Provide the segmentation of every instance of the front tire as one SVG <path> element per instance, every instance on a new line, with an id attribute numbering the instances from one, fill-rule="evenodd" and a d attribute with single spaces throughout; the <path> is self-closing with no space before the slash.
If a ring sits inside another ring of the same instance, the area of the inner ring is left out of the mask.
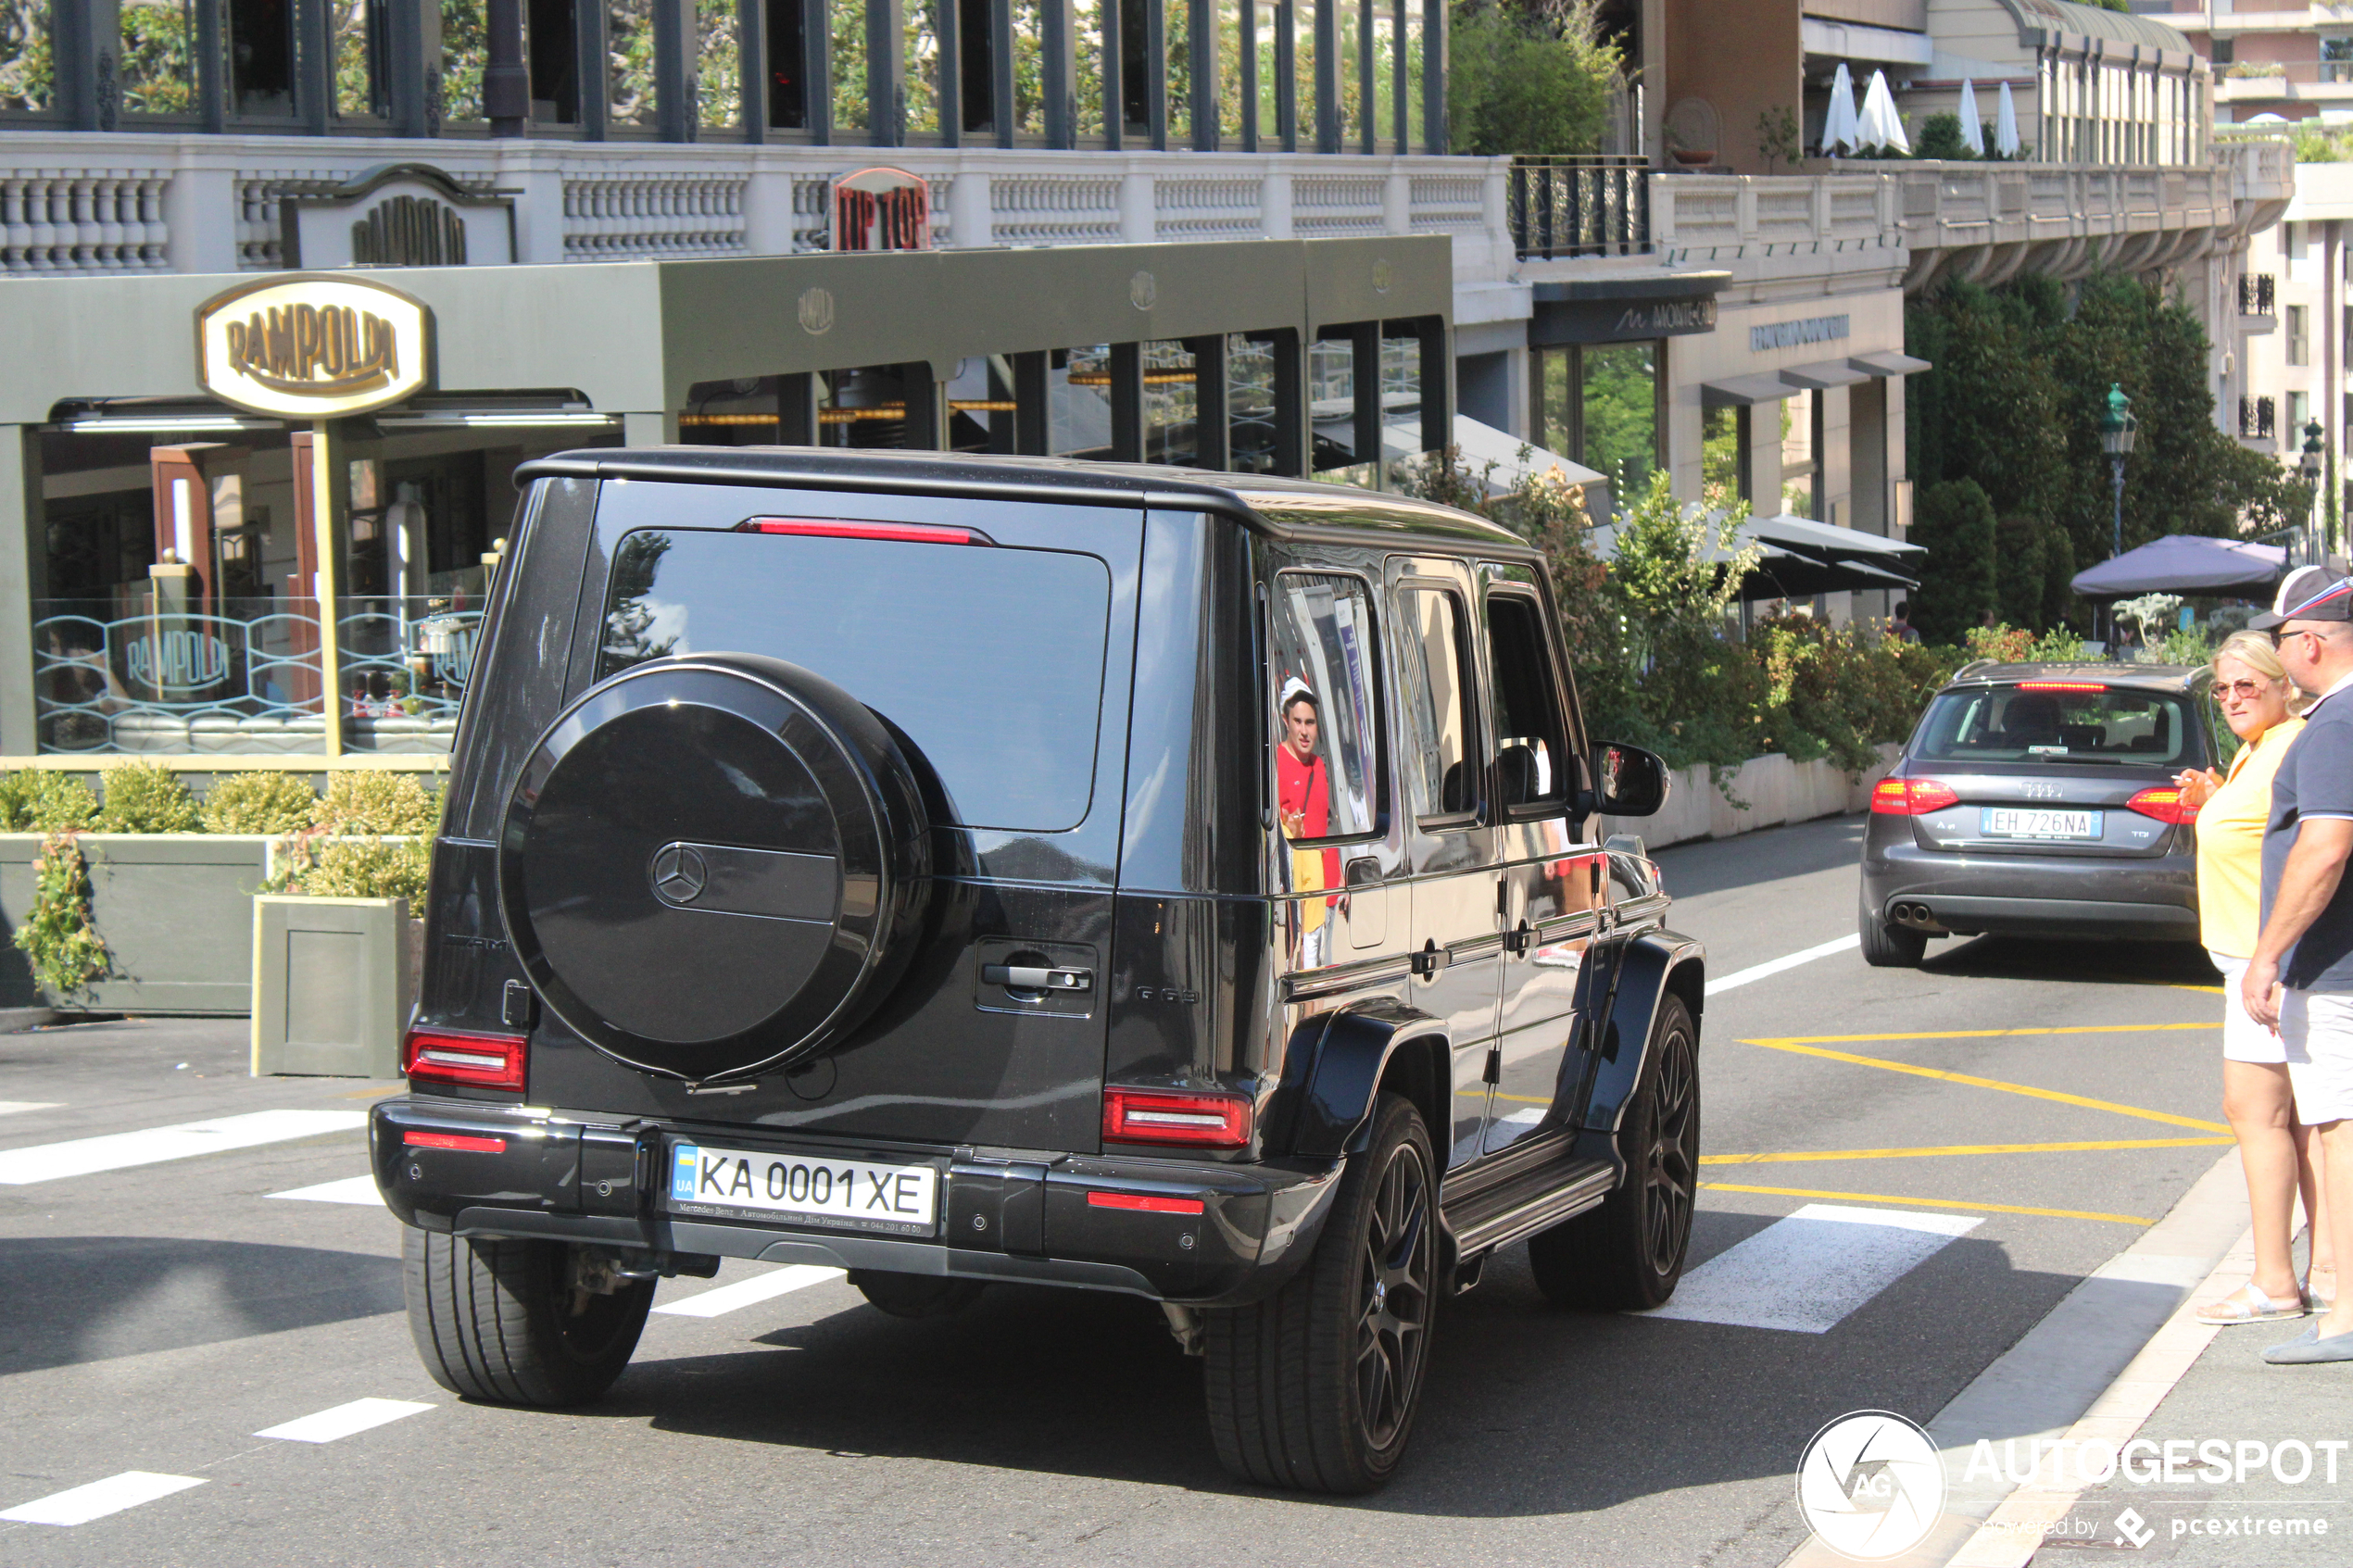
<path id="1" fill-rule="evenodd" d="M 1873 967 L 1917 968 L 1923 960 L 1929 938 L 1925 932 L 1892 924 L 1881 918 L 1866 899 L 1858 904 L 1858 926 L 1862 955 L 1867 964 Z"/>
<path id="2" fill-rule="evenodd" d="M 1660 1004 L 1641 1079 L 1621 1117 L 1617 1147 L 1626 1167 L 1625 1179 L 1602 1205 L 1529 1239 L 1532 1273 L 1541 1289 L 1555 1305 L 1603 1311 L 1645 1310 L 1666 1304 L 1677 1287 L 1688 1248 L 1695 1200 L 1701 1125 L 1696 1027 L 1683 999 L 1669 993 Z"/>
<path id="3" fill-rule="evenodd" d="M 1404 1098 L 1384 1092 L 1377 1100 L 1370 1148 L 1351 1157 L 1314 1255 L 1300 1274 L 1262 1303 L 1206 1313 L 1205 1373 L 1209 1416 L 1220 1460 L 1233 1475 L 1260 1485 L 1343 1495 L 1368 1493 L 1388 1482 L 1403 1456 L 1425 1374 L 1436 1293 L 1436 1165 L 1423 1120 Z"/>
<path id="4" fill-rule="evenodd" d="M 651 1279 L 625 1281 L 607 1296 L 573 1287 L 572 1248 L 549 1240 L 468 1239 L 408 1228 L 404 1239 L 404 1286 L 411 1334 L 425 1368 L 440 1386 L 464 1398 L 505 1404 L 559 1408 L 588 1402 L 602 1396 L 625 1368 L 642 1332 L 656 1284 Z"/>

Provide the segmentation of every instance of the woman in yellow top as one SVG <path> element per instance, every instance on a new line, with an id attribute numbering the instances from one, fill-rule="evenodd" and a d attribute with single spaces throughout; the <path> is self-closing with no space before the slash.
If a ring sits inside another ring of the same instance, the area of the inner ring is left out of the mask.
<path id="1" fill-rule="evenodd" d="M 2334 1264 L 2328 1252 L 2316 1170 L 2321 1146 L 2296 1121 L 2282 1039 L 2246 1013 L 2237 986 L 2257 942 L 2262 839 L 2270 811 L 2273 774 L 2304 721 L 2291 715 L 2292 685 L 2267 635 L 2242 632 L 2228 638 L 2213 659 L 2213 692 L 2232 730 L 2243 743 L 2225 776 L 2210 771 L 2177 774 L 2184 804 L 2198 808 L 2196 826 L 2202 940 L 2224 979 L 2223 1104 L 2238 1145 L 2250 1198 L 2255 1261 L 2254 1275 L 2240 1290 L 2198 1311 L 2207 1323 L 2250 1323 L 2299 1317 L 2334 1296 Z M 2309 1295 L 2293 1268 L 2293 1202 L 2299 1187 L 2311 1225 L 2313 1253 Z"/>

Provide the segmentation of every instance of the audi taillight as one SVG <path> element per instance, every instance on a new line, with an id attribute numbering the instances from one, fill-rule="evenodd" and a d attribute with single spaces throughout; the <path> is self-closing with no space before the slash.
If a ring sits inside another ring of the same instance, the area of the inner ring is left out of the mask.
<path id="1" fill-rule="evenodd" d="M 1920 815 L 1941 810 L 1960 803 L 1957 792 L 1945 783 L 1930 779 L 1907 779 L 1890 778 L 1880 781 L 1874 787 L 1870 801 L 1870 811 L 1881 814 Z"/>
<path id="2" fill-rule="evenodd" d="M 1111 1087 L 1104 1090 L 1102 1136 L 1106 1142 L 1168 1145 L 1204 1148 L 1239 1148 L 1249 1145 L 1253 1110 L 1248 1098 L 1225 1094 L 1149 1091 Z"/>
<path id="3" fill-rule="evenodd" d="M 2171 784 L 2144 788 L 2129 798 L 2125 804 L 2133 811 L 2163 822 L 2179 824 L 2194 822 L 2198 813 L 2198 805 L 2183 800 L 2182 789 Z"/>
<path id="4" fill-rule="evenodd" d="M 410 1031 L 404 1041 L 403 1072 L 411 1079 L 522 1092 L 524 1087 L 528 1043 L 526 1036 L 484 1035 L 419 1029 Z"/>

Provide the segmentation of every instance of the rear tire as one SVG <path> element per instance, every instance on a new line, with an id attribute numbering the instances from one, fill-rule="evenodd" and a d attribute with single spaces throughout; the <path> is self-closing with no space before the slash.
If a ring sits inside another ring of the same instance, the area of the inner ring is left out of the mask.
<path id="1" fill-rule="evenodd" d="M 1922 962 L 1929 938 L 1925 932 L 1894 925 L 1882 920 L 1866 899 L 1858 904 L 1858 925 L 1862 954 L 1867 964 L 1873 967 L 1916 968 Z"/>
<path id="2" fill-rule="evenodd" d="M 1669 993 L 1660 1004 L 1641 1079 L 1621 1117 L 1617 1146 L 1626 1167 L 1625 1180 L 1600 1206 L 1529 1239 L 1530 1266 L 1539 1287 L 1555 1305 L 1600 1311 L 1645 1310 L 1668 1301 L 1680 1279 L 1690 1240 L 1700 1147 L 1701 1110 L 1696 1028 L 1684 1000 Z"/>
<path id="3" fill-rule="evenodd" d="M 848 1280 L 864 1295 L 868 1302 L 887 1314 L 903 1319 L 917 1320 L 947 1317 L 960 1312 L 978 1299 L 986 1287 L 981 1282 L 879 1271 L 850 1270 Z"/>
<path id="4" fill-rule="evenodd" d="M 1236 1476 L 1259 1485 L 1344 1495 L 1367 1493 L 1387 1483 L 1403 1456 L 1426 1370 L 1436 1298 L 1436 1167 L 1427 1129 L 1409 1100 L 1385 1092 L 1378 1098 L 1369 1148 L 1350 1158 L 1315 1252 L 1300 1273 L 1264 1302 L 1205 1313 L 1205 1375 L 1209 1420 L 1221 1462 Z"/>
<path id="5" fill-rule="evenodd" d="M 626 1281 L 608 1296 L 571 1289 L 571 1248 L 547 1240 L 468 1239 L 408 1228 L 404 1239 L 404 1285 L 410 1329 L 422 1361 L 437 1384 L 466 1399 L 553 1409 L 591 1401 L 604 1394 L 625 1368 L 642 1331 L 655 1289 L 652 1279 Z"/>

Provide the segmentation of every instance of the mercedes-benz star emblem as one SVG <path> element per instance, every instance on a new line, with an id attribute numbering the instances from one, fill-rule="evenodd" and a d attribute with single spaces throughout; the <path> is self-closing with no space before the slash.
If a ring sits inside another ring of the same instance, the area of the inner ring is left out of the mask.
<path id="1" fill-rule="evenodd" d="M 708 871 L 702 856 L 692 847 L 685 844 L 671 844 L 657 851 L 650 865 L 650 877 L 654 890 L 666 902 L 675 905 L 690 904 L 706 888 Z"/>

